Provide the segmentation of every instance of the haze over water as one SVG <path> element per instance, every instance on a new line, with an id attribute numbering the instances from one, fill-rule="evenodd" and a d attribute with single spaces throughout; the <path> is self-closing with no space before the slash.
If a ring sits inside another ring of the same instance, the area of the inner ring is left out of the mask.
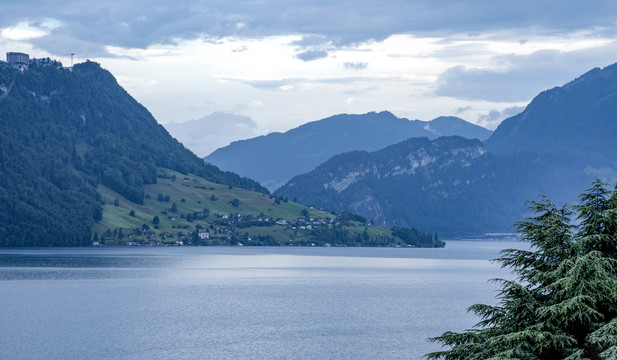
<path id="1" fill-rule="evenodd" d="M 463 330 L 474 325 L 479 319 L 465 311 L 473 303 L 494 303 L 496 286 L 486 281 L 495 277 L 511 277 L 508 270 L 488 261 L 497 257 L 502 248 L 529 248 L 525 242 L 449 241 L 445 249 L 339 248 L 249 248 L 245 247 L 157 248 L 71 248 L 49 249 L 0 249 L 0 306 L 3 310 L 0 343 L 3 358 L 12 359 L 415 359 L 439 347 L 424 340 L 448 330 Z"/>

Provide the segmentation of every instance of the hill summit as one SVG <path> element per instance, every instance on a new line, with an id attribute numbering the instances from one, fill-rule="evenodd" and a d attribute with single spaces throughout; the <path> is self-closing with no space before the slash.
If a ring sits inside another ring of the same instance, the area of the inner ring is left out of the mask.
<path id="1" fill-rule="evenodd" d="M 267 193 L 267 190 L 254 181 L 206 164 L 169 135 L 147 110 L 120 87 L 112 75 L 94 62 L 88 61 L 65 69 L 58 62 L 32 63 L 26 70 L 7 65 L 0 66 L 0 167 L 3 175 L 0 179 L 0 246 L 17 246 L 84 245 L 90 243 L 92 223 L 102 218 L 102 211 L 97 186 L 102 184 L 137 204 L 142 203 L 144 198 L 144 185 L 156 183 L 158 166 L 184 173 L 192 173 L 214 182 L 236 186 Z"/>

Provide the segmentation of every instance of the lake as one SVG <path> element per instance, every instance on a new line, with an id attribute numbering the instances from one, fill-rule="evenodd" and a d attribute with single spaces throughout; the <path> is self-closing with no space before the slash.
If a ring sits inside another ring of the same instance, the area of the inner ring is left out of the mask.
<path id="1" fill-rule="evenodd" d="M 495 303 L 496 285 L 486 281 L 496 277 L 512 278 L 508 270 L 487 260 L 497 258 L 502 248 L 528 248 L 527 242 L 449 241 L 443 249 L 379 248 L 217 247 L 0 249 L 0 332 L 0 352 L 3 359 L 341 359 L 420 359 L 424 353 L 439 349 L 439 345 L 427 343 L 426 339 L 448 330 L 460 331 L 472 327 L 479 319 L 465 310 L 474 303 Z"/>

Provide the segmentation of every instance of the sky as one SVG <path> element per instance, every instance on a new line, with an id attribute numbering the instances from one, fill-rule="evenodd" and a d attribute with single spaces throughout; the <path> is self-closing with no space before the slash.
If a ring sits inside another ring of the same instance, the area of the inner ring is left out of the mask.
<path id="1" fill-rule="evenodd" d="M 461 1 L 439 0 L 342 0 L 211 0 L 56 0 L 0 1 L 0 50 L 26 52 L 32 57 L 52 57 L 70 66 L 72 52 L 76 63 L 87 59 L 98 62 L 115 76 L 119 83 L 177 138 L 198 155 L 203 156 L 232 141 L 289 129 L 340 113 L 362 113 L 387 110 L 398 116 L 411 119 L 430 120 L 439 116 L 456 116 L 490 129 L 495 129 L 502 120 L 519 112 L 541 91 L 565 84 L 595 67 L 604 67 L 617 62 L 617 1 L 546 0 L 475 0 Z"/>

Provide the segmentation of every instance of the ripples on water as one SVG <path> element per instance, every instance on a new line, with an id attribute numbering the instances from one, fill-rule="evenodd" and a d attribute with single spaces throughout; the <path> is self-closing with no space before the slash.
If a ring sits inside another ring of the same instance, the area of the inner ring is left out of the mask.
<path id="1" fill-rule="evenodd" d="M 445 249 L 337 248 L 142 248 L 16 249 L 0 249 L 0 306 L 3 310 L 0 343 L 2 358 L 13 359 L 394 359 L 416 359 L 437 348 L 424 340 L 448 330 L 463 330 L 479 320 L 464 310 L 476 302 L 493 303 L 495 286 L 485 282 L 492 277 L 508 277 L 510 273 L 487 261 L 497 257 L 500 249 L 508 247 L 526 248 L 528 244 L 516 242 L 466 242 L 450 241 Z"/>

